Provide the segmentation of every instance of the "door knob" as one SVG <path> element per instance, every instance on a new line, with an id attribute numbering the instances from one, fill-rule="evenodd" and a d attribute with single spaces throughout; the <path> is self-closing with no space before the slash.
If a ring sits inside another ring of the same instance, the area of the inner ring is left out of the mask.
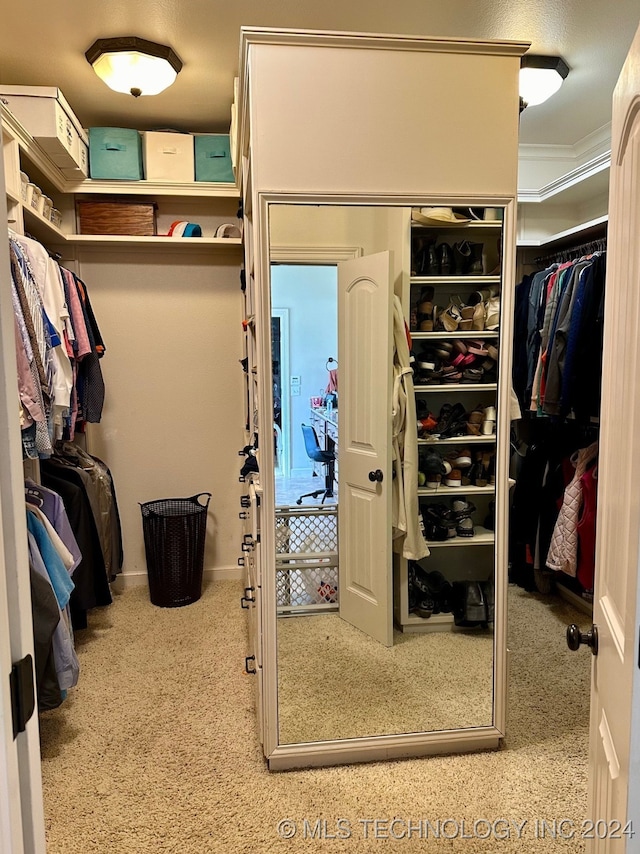
<path id="1" fill-rule="evenodd" d="M 598 633 L 597 626 L 593 624 L 590 630 L 585 633 L 581 632 L 579 627 L 575 624 L 572 624 L 567 627 L 566 635 L 568 648 L 574 651 L 578 650 L 581 644 L 589 646 L 593 655 L 597 655 L 598 651 Z"/>
<path id="2" fill-rule="evenodd" d="M 379 469 L 369 472 L 368 477 L 371 482 L 383 482 L 383 472 Z"/>

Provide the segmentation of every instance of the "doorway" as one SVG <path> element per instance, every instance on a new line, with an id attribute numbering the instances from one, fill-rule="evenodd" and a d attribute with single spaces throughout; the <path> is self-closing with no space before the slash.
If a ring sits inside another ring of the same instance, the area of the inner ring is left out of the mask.
<path id="1" fill-rule="evenodd" d="M 313 405 L 324 401 L 329 383 L 329 372 L 326 366 L 337 358 L 337 264 L 277 264 L 271 266 L 272 302 L 271 318 L 274 395 L 274 422 L 278 444 L 276 448 L 276 503 L 293 504 L 308 489 L 316 488 L 311 478 L 321 473 L 307 454 L 301 425 L 311 423 Z"/>

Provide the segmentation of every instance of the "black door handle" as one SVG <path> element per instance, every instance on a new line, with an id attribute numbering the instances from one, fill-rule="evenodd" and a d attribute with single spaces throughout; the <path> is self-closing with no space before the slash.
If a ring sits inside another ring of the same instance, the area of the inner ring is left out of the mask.
<path id="1" fill-rule="evenodd" d="M 566 635 L 568 648 L 576 652 L 582 644 L 589 646 L 593 655 L 597 655 L 598 651 L 598 631 L 594 623 L 586 633 L 581 632 L 579 627 L 575 624 L 572 624 L 567 627 Z"/>
<path id="2" fill-rule="evenodd" d="M 369 472 L 368 477 L 371 482 L 383 482 L 383 472 L 379 469 Z"/>
<path id="3" fill-rule="evenodd" d="M 255 655 L 245 657 L 245 672 L 248 674 L 253 675 L 257 673 L 256 667 L 255 665 L 256 659 Z M 249 662 L 253 662 L 253 666 L 251 667 Z"/>

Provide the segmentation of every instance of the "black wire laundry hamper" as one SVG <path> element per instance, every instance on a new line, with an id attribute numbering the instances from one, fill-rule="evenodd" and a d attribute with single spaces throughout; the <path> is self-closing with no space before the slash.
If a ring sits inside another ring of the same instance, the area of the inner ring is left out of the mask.
<path id="1" fill-rule="evenodd" d="M 142 519 L 150 598 L 152 604 L 161 607 L 179 607 L 193 603 L 201 598 L 207 514 L 211 493 L 202 493 L 188 498 L 163 499 L 141 503 Z M 206 498 L 206 503 L 201 503 L 201 498 Z"/>

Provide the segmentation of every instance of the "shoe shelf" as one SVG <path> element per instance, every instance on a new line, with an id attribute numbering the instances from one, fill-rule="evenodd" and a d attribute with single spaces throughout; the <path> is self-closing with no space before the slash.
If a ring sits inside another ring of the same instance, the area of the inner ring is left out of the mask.
<path id="1" fill-rule="evenodd" d="M 454 625 L 454 618 L 452 613 L 435 614 L 430 617 L 424 618 L 409 612 L 407 621 L 402 626 L 403 632 L 432 631 L 449 631 Z"/>
<path id="2" fill-rule="evenodd" d="M 449 392 L 452 388 L 458 391 L 472 391 L 476 392 L 493 391 L 497 389 L 497 383 L 467 383 L 459 381 L 445 384 L 414 385 L 414 390 L 416 393 L 435 392 Z"/>
<path id="3" fill-rule="evenodd" d="M 499 285 L 501 281 L 500 275 L 468 274 L 463 275 L 443 276 L 424 276 L 412 275 L 410 279 L 411 285 L 465 285 L 480 282 L 483 286 L 493 284 Z"/>
<path id="4" fill-rule="evenodd" d="M 496 488 L 494 483 L 483 487 L 473 486 L 471 485 L 450 487 L 445 485 L 438 488 L 419 487 L 417 491 L 419 497 L 444 497 L 458 495 L 468 495 L 493 494 Z"/>
<path id="5" fill-rule="evenodd" d="M 459 547 L 476 546 L 493 545 L 495 542 L 495 532 L 485 528 L 477 526 L 473 537 L 461 537 L 457 536 L 443 541 L 436 541 L 426 540 L 430 550 L 434 548 L 449 547 Z"/>
<path id="6" fill-rule="evenodd" d="M 412 340 L 436 340 L 459 339 L 495 339 L 499 338 L 499 330 L 486 331 L 474 330 L 469 331 L 463 331 L 445 332 L 447 331 L 432 332 L 410 331 Z"/>
<path id="7" fill-rule="evenodd" d="M 464 446 L 470 443 L 476 444 L 495 444 L 496 440 L 496 434 L 491 434 L 487 435 L 464 435 L 455 437 L 443 438 L 417 439 L 418 446 L 447 445 Z"/>
<path id="8" fill-rule="evenodd" d="M 412 231 L 421 232 L 437 232 L 444 231 L 449 232 L 453 231 L 463 233 L 469 230 L 473 231 L 477 230 L 482 231 L 500 231 L 503 224 L 501 220 L 474 220 L 467 223 L 450 223 L 443 222 L 436 225 L 429 225 L 412 221 L 411 226 Z"/>

